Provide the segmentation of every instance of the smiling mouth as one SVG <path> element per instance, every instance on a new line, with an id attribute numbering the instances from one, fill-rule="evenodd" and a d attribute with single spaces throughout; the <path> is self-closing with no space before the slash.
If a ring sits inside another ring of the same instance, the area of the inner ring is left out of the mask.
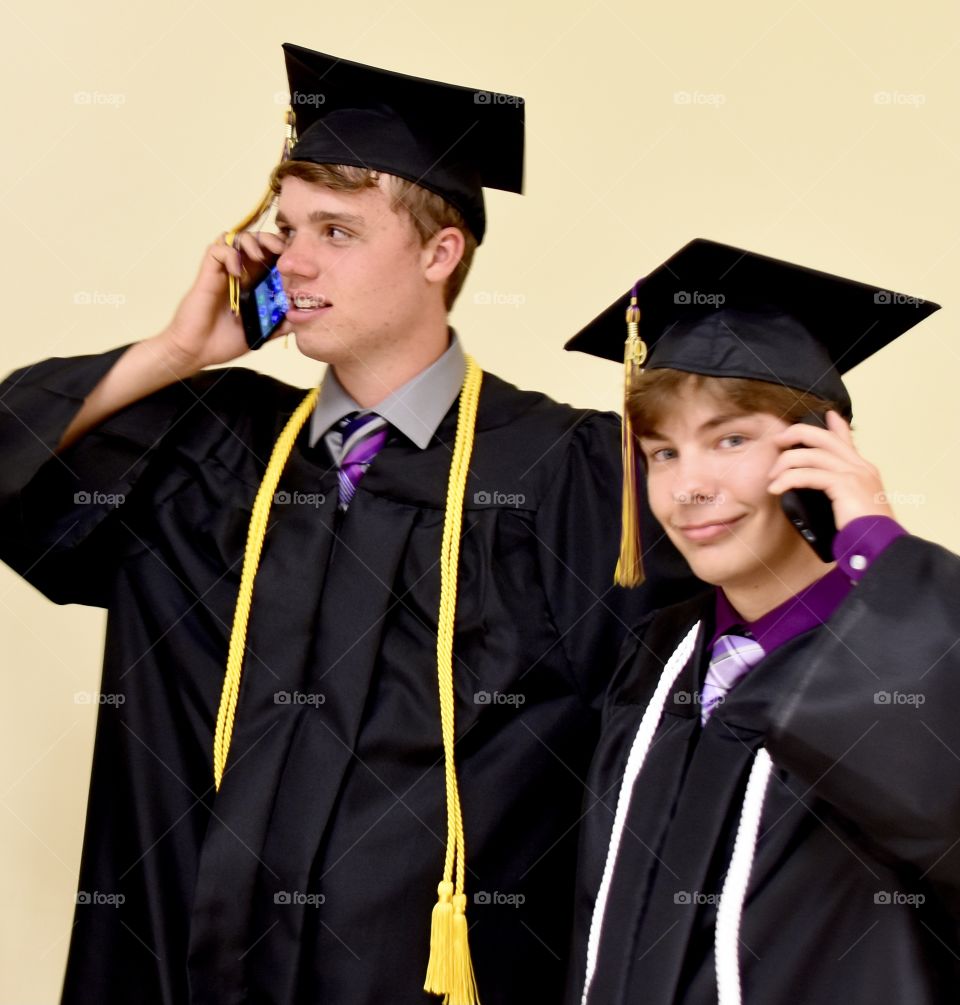
<path id="1" fill-rule="evenodd" d="M 305 311 L 316 310 L 325 307 L 331 306 L 325 297 L 319 294 L 315 295 L 296 291 L 288 297 L 291 306 L 299 311 Z"/>
<path id="2" fill-rule="evenodd" d="M 677 530 L 689 540 L 697 542 L 711 541 L 729 534 L 732 528 L 745 517 L 741 516 L 725 521 L 713 521 L 697 525 L 678 526 Z"/>

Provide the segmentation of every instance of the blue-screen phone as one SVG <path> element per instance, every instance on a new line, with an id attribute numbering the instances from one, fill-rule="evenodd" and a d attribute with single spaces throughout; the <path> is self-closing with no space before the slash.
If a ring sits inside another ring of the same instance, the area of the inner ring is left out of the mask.
<path id="1" fill-rule="evenodd" d="M 284 321 L 289 304 L 278 269 L 274 266 L 253 286 L 240 292 L 240 315 L 248 346 L 254 350 L 260 348 Z"/>

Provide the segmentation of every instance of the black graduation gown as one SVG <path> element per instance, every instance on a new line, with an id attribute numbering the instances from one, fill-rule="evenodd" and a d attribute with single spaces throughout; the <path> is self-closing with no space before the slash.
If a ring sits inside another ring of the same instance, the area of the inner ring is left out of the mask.
<path id="1" fill-rule="evenodd" d="M 650 617 L 617 673 L 605 703 L 602 733 L 589 778 L 590 799 L 582 831 L 573 956 L 567 1002 L 581 1001 L 589 924 L 603 869 L 628 748 L 666 660 L 698 619 L 702 621 L 696 649 L 674 687 L 633 791 L 604 920 L 589 1004 L 699 1005 L 716 1001 L 714 938 L 718 899 L 732 852 L 749 770 L 758 747 L 765 745 L 773 762 L 740 929 L 740 963 L 743 1005 L 943 1003 L 956 1001 L 960 987 L 960 651 L 960 558 L 933 544 L 908 536 L 896 541 L 880 556 L 825 626 L 801 634 L 761 661 L 701 728 L 694 696 L 702 686 L 713 627 L 713 592 Z"/>
<path id="2" fill-rule="evenodd" d="M 102 689 L 76 911 L 62 1002 L 156 1005 L 321 1002 L 405 1004 L 437 1001 L 421 990 L 427 961 L 430 915 L 442 873 L 446 827 L 436 659 L 440 545 L 456 405 L 425 451 L 396 434 L 373 462 L 344 518 L 338 515 L 336 477 L 324 447 L 308 448 L 305 430 L 283 472 L 255 585 L 245 666 L 227 773 L 217 794 L 212 781 L 212 740 L 252 503 L 277 434 L 305 392 L 242 368 L 212 371 L 148 397 L 111 418 L 57 459 L 50 453 L 84 397 L 123 352 L 40 363 L 11 375 L 0 390 L 0 555 L 53 601 L 103 606 L 108 614 Z M 483 384 L 464 520 L 455 644 L 457 758 L 465 824 L 472 950 L 484 1003 L 560 999 L 571 918 L 577 821 L 602 698 L 628 623 L 657 600 L 652 588 L 632 594 L 612 588 L 620 478 L 617 417 L 571 409 L 487 375 Z"/>

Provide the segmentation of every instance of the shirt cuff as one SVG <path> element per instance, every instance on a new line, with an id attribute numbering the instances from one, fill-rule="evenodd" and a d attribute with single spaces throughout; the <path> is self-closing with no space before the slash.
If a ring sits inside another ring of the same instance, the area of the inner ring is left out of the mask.
<path id="1" fill-rule="evenodd" d="M 833 554 L 843 572 L 854 582 L 859 581 L 873 562 L 895 539 L 907 535 L 907 531 L 893 518 L 881 515 L 868 515 L 854 519 L 838 532 L 833 544 Z"/>

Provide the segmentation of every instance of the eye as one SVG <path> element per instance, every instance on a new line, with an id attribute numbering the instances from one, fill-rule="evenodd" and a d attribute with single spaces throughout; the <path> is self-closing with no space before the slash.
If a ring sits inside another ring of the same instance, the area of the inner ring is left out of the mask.
<path id="1" fill-rule="evenodd" d="M 293 231 L 291 227 L 283 225 L 277 227 L 278 235 L 286 241 L 288 241 L 292 235 Z"/>
<path id="2" fill-rule="evenodd" d="M 673 448 L 667 447 L 661 447 L 648 452 L 648 456 L 651 461 L 655 463 L 661 463 L 671 459 L 676 456 L 676 452 Z"/>
<path id="3" fill-rule="evenodd" d="M 737 447 L 742 445 L 747 441 L 747 437 L 741 434 L 730 434 L 720 439 L 719 444 L 727 444 L 731 447 Z"/>
<path id="4" fill-rule="evenodd" d="M 352 235 L 345 230 L 336 226 L 332 225 L 327 228 L 327 236 L 337 242 L 342 242 L 349 239 Z"/>

